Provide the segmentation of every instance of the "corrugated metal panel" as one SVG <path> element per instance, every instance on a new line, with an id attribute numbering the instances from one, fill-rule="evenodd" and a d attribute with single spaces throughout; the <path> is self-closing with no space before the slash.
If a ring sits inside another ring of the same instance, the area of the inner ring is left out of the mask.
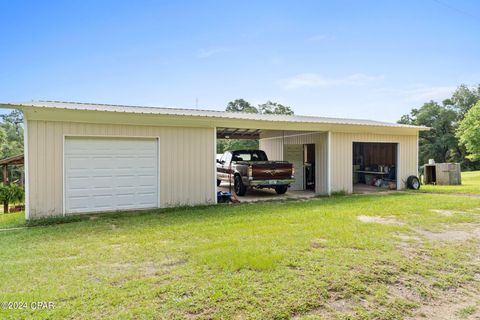
<path id="1" fill-rule="evenodd" d="M 420 130 L 425 129 L 424 127 L 413 126 L 387 122 L 359 119 L 349 119 L 311 116 L 291 115 L 260 114 L 242 113 L 209 110 L 189 109 L 175 108 L 155 107 L 114 105 L 87 103 L 52 101 L 33 101 L 29 102 L 7 103 L 0 103 L 4 108 L 31 107 L 38 109 L 47 109 L 97 111 L 101 111 L 121 113 L 152 114 L 163 115 L 187 116 L 213 118 L 223 118 L 245 120 L 272 121 L 279 122 L 306 123 L 331 124 L 339 124 L 367 126 L 406 128 L 416 128 Z"/>
<path id="2" fill-rule="evenodd" d="M 406 178 L 410 175 L 418 175 L 417 160 L 417 136 L 395 135 L 385 135 L 361 133 L 347 133 L 331 132 L 331 166 L 332 192 L 344 191 L 348 193 L 352 193 L 352 162 L 353 142 L 390 142 L 399 144 L 398 157 L 399 162 L 397 172 L 400 182 L 400 187 L 405 189 L 405 184 Z"/>
<path id="3" fill-rule="evenodd" d="M 328 170 L 327 155 L 328 150 L 327 145 L 327 132 L 312 132 L 290 131 L 270 131 L 262 131 L 259 142 L 259 147 L 266 152 L 270 160 L 283 160 L 283 144 L 316 144 L 316 188 L 315 192 L 318 194 L 327 194 L 327 174 Z"/>
<path id="4" fill-rule="evenodd" d="M 30 201 L 30 219 L 63 214 L 63 140 L 65 135 L 77 136 L 81 135 L 100 136 L 159 137 L 160 153 L 160 198 L 161 206 L 188 205 L 214 203 L 215 199 L 214 142 L 214 128 L 192 128 L 170 127 L 137 126 L 106 124 L 94 124 L 28 120 L 28 128 L 29 150 L 28 154 Z"/>

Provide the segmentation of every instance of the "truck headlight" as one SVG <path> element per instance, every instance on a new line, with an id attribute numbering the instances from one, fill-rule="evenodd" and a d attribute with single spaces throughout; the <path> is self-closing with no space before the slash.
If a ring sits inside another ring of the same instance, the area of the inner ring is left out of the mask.
<path id="1" fill-rule="evenodd" d="M 293 179 L 295 175 L 295 169 L 292 165 L 292 177 L 291 178 Z"/>

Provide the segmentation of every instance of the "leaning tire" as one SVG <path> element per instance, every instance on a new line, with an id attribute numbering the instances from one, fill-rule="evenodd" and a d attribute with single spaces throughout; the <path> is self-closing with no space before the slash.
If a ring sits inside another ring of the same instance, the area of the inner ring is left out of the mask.
<path id="1" fill-rule="evenodd" d="M 409 176 L 407 179 L 407 188 L 410 189 L 416 190 L 420 189 L 420 181 L 418 177 L 414 176 Z"/>
<path id="2" fill-rule="evenodd" d="M 247 189 L 243 183 L 243 182 L 240 176 L 238 175 L 236 175 L 234 179 L 234 190 L 237 196 L 244 196 L 246 193 Z"/>
<path id="3" fill-rule="evenodd" d="M 221 182 L 222 181 L 217 179 L 217 187 L 220 186 Z"/>
<path id="4" fill-rule="evenodd" d="M 288 189 L 288 186 L 284 185 L 280 186 L 276 186 L 275 189 L 276 193 L 280 195 L 286 193 Z"/>

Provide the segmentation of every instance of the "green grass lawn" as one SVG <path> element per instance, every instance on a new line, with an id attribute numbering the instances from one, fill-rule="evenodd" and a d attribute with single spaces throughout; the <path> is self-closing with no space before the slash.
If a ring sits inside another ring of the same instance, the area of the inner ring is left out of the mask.
<path id="1" fill-rule="evenodd" d="M 471 172 L 462 172 L 462 185 L 445 186 L 447 185 L 422 185 L 420 190 L 421 192 L 450 193 L 458 193 L 473 194 L 480 195 L 480 171 L 473 171 Z"/>
<path id="2" fill-rule="evenodd" d="M 0 301 L 51 301 L 56 304 L 53 310 L 0 310 L 0 317 L 59 318 L 152 318 L 277 319 L 292 318 L 305 319 L 332 318 L 397 319 L 419 312 L 418 307 L 441 297 L 458 288 L 477 288 L 475 280 L 480 273 L 479 252 L 479 237 L 473 237 L 452 241 L 430 239 L 427 235 L 451 228 L 468 230 L 480 224 L 480 198 L 421 194 L 398 193 L 389 195 L 373 195 L 319 198 L 307 201 L 292 201 L 176 209 L 86 217 L 68 223 L 39 225 L 29 228 L 0 232 Z M 19 226 L 21 218 L 19 214 L 0 216 L 0 228 Z M 357 216 L 370 216 L 387 219 L 380 223 L 358 221 Z M 462 314 L 476 311 L 469 305 L 455 312 Z"/>

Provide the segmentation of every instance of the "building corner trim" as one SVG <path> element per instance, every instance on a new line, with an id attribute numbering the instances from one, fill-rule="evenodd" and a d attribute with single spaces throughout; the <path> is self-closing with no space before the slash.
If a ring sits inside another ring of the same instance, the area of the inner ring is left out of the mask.
<path id="1" fill-rule="evenodd" d="M 327 192 L 328 196 L 331 196 L 332 191 L 331 184 L 331 140 L 331 131 L 328 131 L 327 136 Z"/>
<path id="2" fill-rule="evenodd" d="M 29 174 L 29 155 L 28 122 L 25 111 L 22 111 L 24 119 L 24 177 L 25 181 L 24 185 L 25 189 L 25 220 L 30 220 L 30 197 Z"/>

